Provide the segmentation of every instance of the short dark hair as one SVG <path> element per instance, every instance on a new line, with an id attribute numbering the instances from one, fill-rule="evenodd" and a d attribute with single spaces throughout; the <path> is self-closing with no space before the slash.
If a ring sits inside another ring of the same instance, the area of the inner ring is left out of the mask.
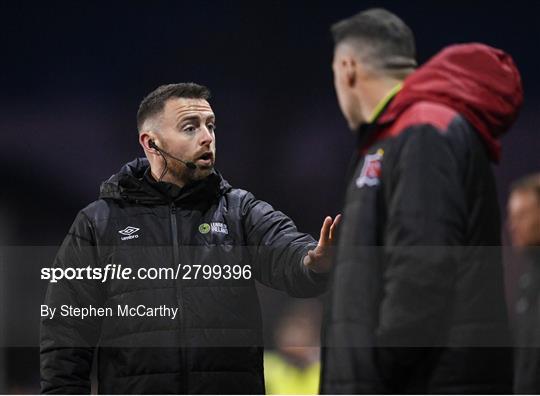
<path id="1" fill-rule="evenodd" d="M 391 72 L 406 69 L 414 69 L 416 65 L 416 53 L 414 36 L 410 28 L 396 15 L 382 8 L 372 8 L 359 13 L 349 18 L 340 21 L 331 26 L 331 30 L 336 46 L 341 43 L 347 41 L 357 48 L 361 49 L 362 60 L 379 70 Z"/>
<path id="2" fill-rule="evenodd" d="M 137 126 L 140 133 L 144 123 L 147 119 L 160 113 L 163 109 L 167 100 L 174 98 L 188 98 L 209 100 L 211 94 L 208 88 L 204 86 L 190 82 L 188 83 L 181 83 L 162 85 L 147 95 L 140 104 L 137 114 Z"/>
<path id="3" fill-rule="evenodd" d="M 540 173 L 535 174 L 531 174 L 521 178 L 514 182 L 511 186 L 511 192 L 526 191 L 534 192 L 540 204 Z"/>

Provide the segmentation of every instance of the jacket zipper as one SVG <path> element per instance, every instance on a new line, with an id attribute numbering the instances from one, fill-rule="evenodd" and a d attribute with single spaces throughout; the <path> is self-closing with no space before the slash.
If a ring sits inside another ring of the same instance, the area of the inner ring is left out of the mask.
<path id="1" fill-rule="evenodd" d="M 178 235 L 177 226 L 176 211 L 176 207 L 174 203 L 171 203 L 170 208 L 171 229 L 172 233 L 173 249 L 173 268 L 176 268 L 179 263 L 179 256 Z"/>
<path id="2" fill-rule="evenodd" d="M 184 337 L 184 333 L 183 329 L 184 325 L 183 314 L 183 306 L 182 291 L 180 286 L 182 277 L 182 273 L 180 270 L 180 279 L 175 280 L 177 288 L 176 289 L 176 295 L 179 308 L 178 313 L 180 335 L 180 345 L 179 349 L 181 354 L 181 372 L 184 378 L 181 378 L 181 381 L 183 389 L 182 393 L 187 394 L 189 389 L 189 384 L 188 379 L 189 375 L 187 369 L 187 348 L 181 344 Z M 179 264 L 179 254 L 178 233 L 176 213 L 178 212 L 174 202 L 170 204 L 170 211 L 171 227 L 173 247 L 173 264 L 172 268 L 176 268 Z"/>

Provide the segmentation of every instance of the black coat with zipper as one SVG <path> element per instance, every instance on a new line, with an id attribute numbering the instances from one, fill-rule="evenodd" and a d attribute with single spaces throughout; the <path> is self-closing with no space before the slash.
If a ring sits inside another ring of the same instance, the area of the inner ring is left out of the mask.
<path id="1" fill-rule="evenodd" d="M 163 305 L 180 308 L 174 321 L 168 317 L 88 317 L 84 319 L 56 315 L 54 319 L 41 319 L 41 385 L 43 393 L 88 393 L 90 389 L 90 370 L 96 345 L 98 352 L 98 393 L 243 393 L 264 394 L 261 314 L 254 280 L 297 297 L 312 297 L 324 291 L 325 279 L 307 270 L 301 262 L 306 252 L 317 244 L 310 235 L 299 233 L 290 219 L 244 190 L 234 189 L 216 173 L 201 181 L 180 189 L 164 183 L 147 183 L 148 161 L 139 159 L 128 164 L 101 186 L 100 199 L 79 212 L 57 255 L 54 266 L 65 267 L 103 266 L 113 263 L 132 268 L 177 268 L 177 264 L 182 263 L 179 279 L 75 280 L 62 279 L 48 287 L 45 304 L 59 308 L 63 303 L 78 307 L 108 307 L 145 305 L 151 307 Z M 131 238 L 124 238 L 120 231 L 129 226 L 138 229 Z M 205 279 L 201 266 L 196 277 L 197 264 L 215 272 Z M 224 275 L 234 267 L 237 277 Z M 239 268 L 250 268 L 240 275 Z"/>
<path id="2" fill-rule="evenodd" d="M 331 289 L 329 308 L 325 322 L 322 379 L 322 392 L 332 394 L 423 394 L 430 393 L 441 394 L 512 393 L 512 351 L 503 288 L 499 209 L 496 186 L 490 162 L 498 158 L 498 135 L 506 131 L 515 119 L 522 97 L 519 75 L 508 55 L 484 45 L 452 45 L 406 79 L 403 87 L 373 123 L 365 125 L 358 131 L 359 140 L 355 165 L 348 183 Z"/>

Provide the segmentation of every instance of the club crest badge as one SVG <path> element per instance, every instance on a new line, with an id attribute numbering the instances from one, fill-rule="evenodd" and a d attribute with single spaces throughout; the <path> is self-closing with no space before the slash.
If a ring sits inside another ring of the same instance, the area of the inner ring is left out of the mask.
<path id="1" fill-rule="evenodd" d="M 356 185 L 359 189 L 365 186 L 375 186 L 379 184 L 382 170 L 381 169 L 381 163 L 384 152 L 384 149 L 378 149 L 376 153 L 366 155 L 365 157 L 363 166 L 359 176 L 356 181 Z"/>

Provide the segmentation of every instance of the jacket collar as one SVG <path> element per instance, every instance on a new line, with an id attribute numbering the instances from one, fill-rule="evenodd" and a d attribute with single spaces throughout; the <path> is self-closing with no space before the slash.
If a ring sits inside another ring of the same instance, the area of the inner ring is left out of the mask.
<path id="1" fill-rule="evenodd" d="M 369 119 L 369 123 L 374 123 L 381 115 L 388 105 L 390 101 L 394 98 L 403 87 L 403 83 L 398 83 L 383 97 L 375 107 Z"/>
<path id="2" fill-rule="evenodd" d="M 212 200 L 223 194 L 232 188 L 226 180 L 216 171 L 203 180 L 193 182 L 181 188 L 169 183 L 154 181 L 149 174 L 149 164 L 147 158 L 136 158 L 136 159 L 124 165 L 119 172 L 113 175 L 106 181 L 102 183 L 100 190 L 100 198 L 126 201 L 144 204 L 158 204 L 173 203 L 180 205 Z"/>
<path id="3" fill-rule="evenodd" d="M 398 84 L 378 103 L 371 117 L 369 122 L 358 125 L 360 126 L 355 130 L 357 155 L 361 156 L 366 154 L 366 151 L 378 140 L 378 133 L 381 127 L 380 120 L 392 103 L 402 88 L 402 84 Z"/>

